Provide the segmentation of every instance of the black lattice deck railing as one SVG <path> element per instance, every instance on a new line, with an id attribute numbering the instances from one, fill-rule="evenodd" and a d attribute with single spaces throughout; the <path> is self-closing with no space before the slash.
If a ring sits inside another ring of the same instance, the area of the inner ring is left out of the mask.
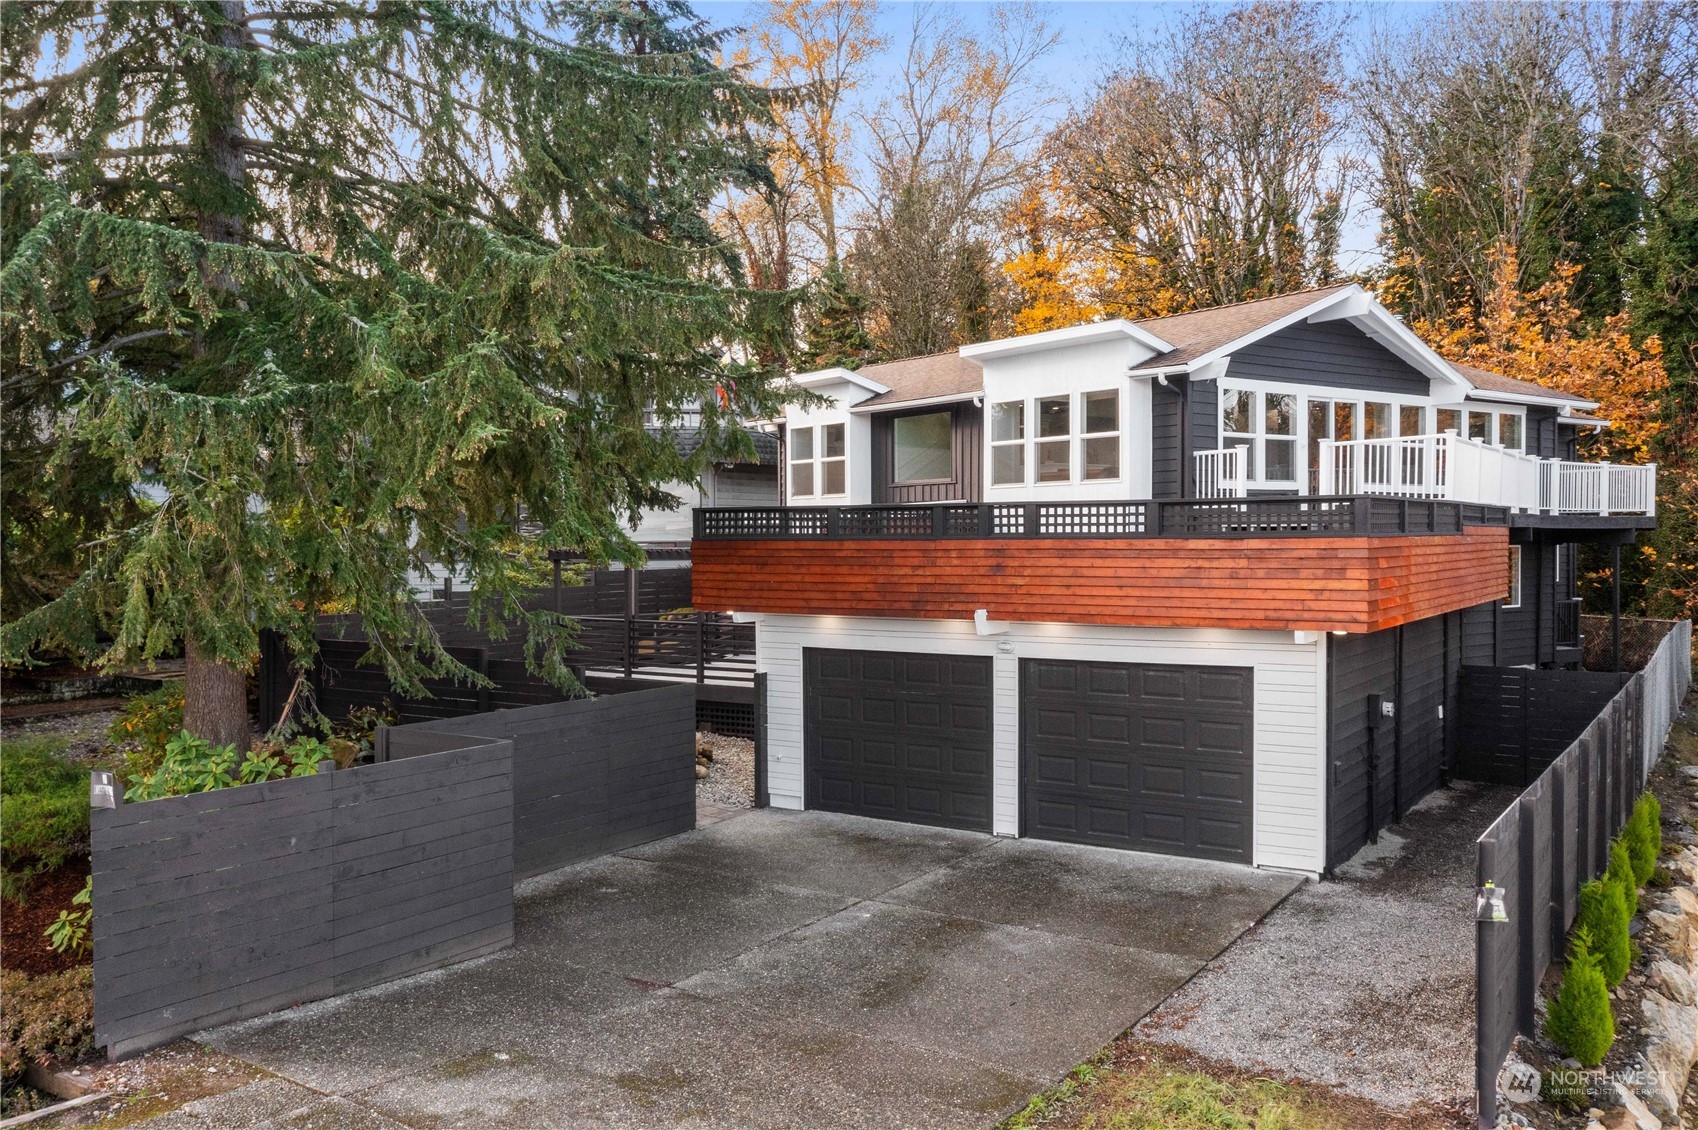
<path id="1" fill-rule="evenodd" d="M 1507 526 L 1510 518 L 1505 508 L 1468 503 L 1370 496 L 1310 497 L 1223 499 L 1037 502 L 805 507 L 705 508 L 694 511 L 695 539 L 877 539 L 1020 538 L 1363 536 L 1414 534 L 1459 534 L 1469 525 Z"/>

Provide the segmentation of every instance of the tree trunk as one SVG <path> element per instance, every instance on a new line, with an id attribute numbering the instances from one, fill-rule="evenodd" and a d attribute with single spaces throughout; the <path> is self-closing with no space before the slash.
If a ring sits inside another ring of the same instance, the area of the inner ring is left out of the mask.
<path id="1" fill-rule="evenodd" d="M 186 647 L 184 729 L 214 746 L 233 744 L 240 753 L 249 748 L 250 728 L 247 697 L 247 672 L 212 658 L 203 657 L 198 646 L 191 642 Z"/>
<path id="2" fill-rule="evenodd" d="M 247 705 L 247 672 L 224 663 L 212 655 L 202 655 L 194 639 L 185 638 L 186 659 L 184 729 L 216 746 L 233 744 L 240 753 L 248 750 L 250 729 Z M 203 108 L 204 152 L 210 167 L 230 181 L 233 191 L 241 192 L 245 182 L 245 161 L 242 146 L 241 120 L 245 109 L 245 94 L 234 65 L 226 59 L 214 68 L 209 104 Z M 221 19 L 211 28 L 210 38 L 221 48 L 232 52 L 251 46 L 241 24 L 247 10 L 244 0 L 221 0 L 215 7 Z M 204 212 L 197 216 L 197 231 L 209 242 L 239 244 L 245 240 L 245 224 L 240 214 Z M 210 287 L 235 299 L 237 287 L 227 273 L 202 270 Z M 197 358 L 206 358 L 206 343 L 197 337 L 194 347 Z"/>

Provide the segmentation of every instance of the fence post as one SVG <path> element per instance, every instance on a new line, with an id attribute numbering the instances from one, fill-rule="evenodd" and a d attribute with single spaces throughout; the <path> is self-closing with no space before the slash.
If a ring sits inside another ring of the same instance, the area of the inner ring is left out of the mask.
<path id="1" fill-rule="evenodd" d="M 487 712 L 490 708 L 490 688 L 486 682 L 478 687 L 478 707 L 479 713 Z M 478 672 L 486 681 L 488 677 L 488 648 L 479 647 L 477 651 Z"/>
<path id="2" fill-rule="evenodd" d="M 1524 1036 L 1532 1037 L 1536 1030 L 1536 1004 L 1539 981 L 1543 971 L 1536 962 L 1536 942 L 1538 931 L 1538 917 L 1535 905 L 1536 839 L 1537 828 L 1536 801 L 1524 794 L 1517 800 L 1517 825 L 1516 882 L 1520 889 L 1514 894 L 1519 911 L 1511 925 L 1516 932 L 1517 955 L 1516 982 L 1516 1029 Z"/>
<path id="3" fill-rule="evenodd" d="M 1494 1063 L 1494 1050 L 1487 1045 L 1494 1042 L 1492 1000 L 1487 988 L 1498 983 L 1493 952 L 1491 931 L 1503 928 L 1503 924 L 1480 920 L 1476 924 L 1476 1061 L 1477 1127 L 1481 1130 L 1493 1130 L 1496 1126 L 1496 1078 L 1502 1063 Z M 1480 889 L 1493 880 L 1488 859 L 1491 841 L 1483 837 L 1476 843 L 1476 881 Z"/>
<path id="4" fill-rule="evenodd" d="M 767 711 L 767 673 L 757 671 L 754 676 L 754 711 L 755 715 L 754 784 L 755 795 L 754 802 L 757 808 L 769 807 L 768 774 L 767 758 L 768 752 Z"/>
<path id="5" fill-rule="evenodd" d="M 698 610 L 695 615 L 696 641 L 696 683 L 705 685 L 706 657 L 706 613 Z"/>
<path id="6" fill-rule="evenodd" d="M 1550 931 L 1550 953 L 1554 956 L 1564 952 L 1568 884 L 1566 838 L 1566 805 L 1569 758 L 1565 755 L 1555 762 L 1550 773 L 1551 848 Z"/>
<path id="7" fill-rule="evenodd" d="M 623 619 L 623 638 L 622 657 L 623 673 L 625 678 L 629 679 L 633 677 L 634 663 L 634 639 L 635 619 L 628 611 Z"/>

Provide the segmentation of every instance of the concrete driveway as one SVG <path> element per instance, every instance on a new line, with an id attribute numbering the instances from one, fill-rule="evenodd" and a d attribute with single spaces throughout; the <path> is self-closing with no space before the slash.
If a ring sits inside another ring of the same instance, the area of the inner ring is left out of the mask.
<path id="1" fill-rule="evenodd" d="M 332 1126 L 351 1129 L 407 1127 L 966 1127 L 991 1125 L 1140 1018 L 1284 898 L 1301 880 L 1245 868 L 828 815 L 759 811 L 531 880 L 520 886 L 514 949 L 476 962 L 202 1034 L 201 1040 L 270 1071 L 275 1077 L 187 1107 L 151 1126 Z"/>

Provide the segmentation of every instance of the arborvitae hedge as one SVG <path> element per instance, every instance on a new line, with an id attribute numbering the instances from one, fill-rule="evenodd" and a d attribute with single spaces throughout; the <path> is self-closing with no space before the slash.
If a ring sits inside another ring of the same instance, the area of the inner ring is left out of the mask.
<path id="1" fill-rule="evenodd" d="M 1587 930 L 1577 930 L 1561 986 L 1547 1013 L 1546 1034 L 1557 1045 L 1586 1067 L 1597 1066 L 1613 1043 L 1615 1032 L 1605 975 L 1601 969 L 1598 955 L 1591 951 Z"/>

